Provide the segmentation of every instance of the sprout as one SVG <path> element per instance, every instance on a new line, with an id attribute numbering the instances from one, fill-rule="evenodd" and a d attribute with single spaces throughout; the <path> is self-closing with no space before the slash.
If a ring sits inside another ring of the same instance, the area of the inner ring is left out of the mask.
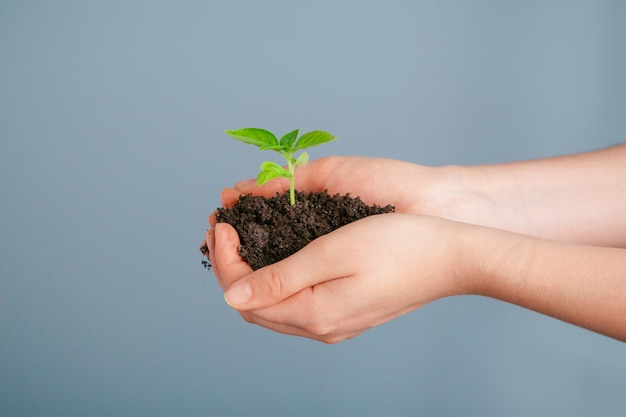
<path id="1" fill-rule="evenodd" d="M 295 152 L 312 146 L 316 146 L 336 139 L 336 137 L 329 133 L 324 131 L 316 130 L 301 135 L 298 139 L 299 129 L 297 129 L 284 135 L 279 141 L 272 132 L 258 128 L 244 128 L 236 130 L 226 130 L 225 132 L 232 137 L 245 143 L 255 145 L 261 150 L 274 150 L 283 156 L 287 163 L 287 169 L 277 163 L 270 161 L 266 161 L 261 164 L 261 170 L 257 177 L 257 184 L 260 186 L 272 179 L 281 177 L 290 178 L 290 204 L 295 206 L 295 167 L 304 165 L 308 162 L 309 157 L 307 152 L 303 152 L 297 157 L 294 156 Z"/>

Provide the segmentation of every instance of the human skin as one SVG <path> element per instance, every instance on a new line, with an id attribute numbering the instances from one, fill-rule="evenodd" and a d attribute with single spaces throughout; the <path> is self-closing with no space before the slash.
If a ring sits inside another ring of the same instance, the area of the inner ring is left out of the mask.
<path id="1" fill-rule="evenodd" d="M 303 190 L 358 194 L 366 203 L 395 204 L 397 213 L 369 217 L 346 226 L 316 240 L 287 259 L 253 272 L 237 253 L 238 237 L 231 225 L 217 224 L 212 214 L 206 238 L 215 272 L 228 302 L 246 320 L 283 333 L 307 337 L 329 343 L 339 342 L 437 299 L 452 295 L 477 294 L 513 303 L 626 342 L 626 184 L 626 144 L 595 152 L 508 164 L 467 167 L 451 166 L 434 168 L 387 159 L 351 157 L 331 157 L 313 161 L 298 170 L 296 182 Z M 285 181 L 273 181 L 260 188 L 250 179 L 222 191 L 222 205 L 232 206 L 240 194 L 272 195 L 287 189 Z"/>

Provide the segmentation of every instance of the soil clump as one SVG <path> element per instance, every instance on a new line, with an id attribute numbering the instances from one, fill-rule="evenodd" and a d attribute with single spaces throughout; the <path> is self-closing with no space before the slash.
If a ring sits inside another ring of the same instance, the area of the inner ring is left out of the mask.
<path id="1" fill-rule="evenodd" d="M 217 208 L 216 218 L 218 222 L 224 222 L 233 226 L 239 235 L 240 241 L 238 252 L 247 263 L 255 270 L 286 258 L 301 249 L 311 241 L 338 228 L 368 216 L 393 212 L 395 207 L 388 205 L 383 207 L 376 205 L 367 205 L 358 197 L 348 195 L 330 194 L 326 191 L 320 193 L 296 192 L 296 204 L 292 207 L 289 202 L 289 193 L 278 194 L 270 198 L 242 194 L 232 208 Z M 209 249 L 202 247 L 203 254 Z M 210 267 L 205 260 L 204 266 Z"/>

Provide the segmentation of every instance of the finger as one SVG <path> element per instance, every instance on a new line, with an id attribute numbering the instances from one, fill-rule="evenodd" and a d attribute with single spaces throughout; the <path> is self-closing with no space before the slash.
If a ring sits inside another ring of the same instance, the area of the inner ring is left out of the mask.
<path id="1" fill-rule="evenodd" d="M 211 252 L 213 254 L 212 263 L 216 269 L 216 275 L 221 286 L 225 290 L 231 286 L 235 282 L 252 271 L 249 265 L 244 261 L 237 251 L 240 244 L 239 236 L 233 227 L 226 223 L 219 223 L 215 225 L 214 234 L 214 240 Z"/>
<path id="2" fill-rule="evenodd" d="M 327 180 L 332 172 L 340 162 L 340 158 L 323 158 L 310 161 L 307 165 L 296 167 L 297 189 L 312 192 L 320 192 L 327 188 Z M 236 183 L 234 188 L 241 194 L 246 194 L 261 195 L 267 197 L 273 196 L 277 193 L 281 194 L 289 189 L 289 180 L 284 178 L 278 178 L 264 184 L 263 186 L 259 187 L 254 179 L 249 179 Z"/>
<path id="3" fill-rule="evenodd" d="M 205 241 L 208 247 L 208 256 L 212 269 L 218 280 L 220 283 L 220 277 L 219 268 L 215 260 L 215 231 L 214 227 L 209 229 L 205 233 Z"/>
<path id="4" fill-rule="evenodd" d="M 267 327 L 271 324 L 272 328 L 284 326 L 295 329 L 299 329 L 310 336 L 313 335 L 321 337 L 335 335 L 348 332 L 347 327 L 350 323 L 350 312 L 354 309 L 361 309 L 363 303 L 370 307 L 369 300 L 361 299 L 357 294 L 353 294 L 355 285 L 358 289 L 358 283 L 354 282 L 355 277 L 344 277 L 320 283 L 302 290 L 288 298 L 269 307 L 240 312 L 247 321 Z"/>
<path id="5" fill-rule="evenodd" d="M 240 195 L 243 194 L 233 188 L 226 188 L 221 191 L 220 200 L 223 207 L 228 208 L 232 207 L 237 201 Z"/>
<path id="6" fill-rule="evenodd" d="M 266 320 L 255 315 L 250 312 L 246 311 L 239 311 L 240 315 L 246 322 L 257 325 L 276 332 L 283 334 L 297 336 L 306 337 L 310 338 L 310 335 L 303 329 L 293 325 L 284 323 L 280 323 Z"/>
<path id="7" fill-rule="evenodd" d="M 308 288 L 278 304 L 264 309 L 248 311 L 240 311 L 240 315 L 248 322 L 279 333 L 298 336 L 316 340 L 326 343 L 335 343 L 355 337 L 368 329 L 359 327 L 353 328 L 345 325 L 344 320 L 335 316 L 334 320 L 324 322 L 324 317 L 309 310 L 309 304 L 306 300 L 316 292 L 313 288 Z"/>
<path id="8" fill-rule="evenodd" d="M 283 320 L 275 315 L 275 311 L 278 305 L 300 315 L 299 311 L 303 308 L 307 311 L 306 302 L 311 292 L 311 288 L 307 288 L 284 301 L 278 304 L 265 309 L 246 311 L 239 311 L 242 318 L 248 322 L 283 334 L 292 335 L 310 338 L 315 338 L 313 334 L 306 329 L 305 326 L 298 324 L 299 320 L 295 322 L 291 320 Z"/>
<path id="9" fill-rule="evenodd" d="M 373 283 L 358 274 L 324 282 L 303 290 L 281 302 L 266 308 L 240 312 L 246 321 L 280 332 L 302 336 L 329 343 L 334 343 L 357 336 L 367 330 L 413 310 L 420 306 L 413 303 L 398 302 L 397 290 L 389 289 L 388 285 L 379 280 Z"/>
<path id="10" fill-rule="evenodd" d="M 346 334 L 325 334 L 321 335 L 316 333 L 310 332 L 303 328 L 286 324 L 267 321 L 256 317 L 246 318 L 245 316 L 245 312 L 241 312 L 242 317 L 248 322 L 265 328 L 282 334 L 302 337 L 311 339 L 326 343 L 332 344 L 340 342 L 344 340 L 354 338 L 363 332 L 361 331 L 348 333 Z"/>
<path id="11" fill-rule="evenodd" d="M 336 278 L 341 276 L 342 268 L 336 261 L 341 252 L 333 249 L 337 246 L 332 244 L 332 240 L 325 239 L 329 234 L 315 240 L 293 255 L 283 260 L 248 274 L 233 285 L 226 291 L 225 296 L 226 302 L 232 307 L 239 310 L 251 310 L 270 306 L 279 302 L 306 288 L 327 280 L 331 279 L 327 265 L 332 265 L 332 273 Z M 318 262 L 321 258 L 325 262 Z"/>
<path id="12" fill-rule="evenodd" d="M 250 323 L 261 326 L 267 329 L 283 334 L 302 337 L 318 341 L 329 344 L 335 344 L 350 339 L 354 338 L 364 332 L 365 330 L 351 332 L 344 334 L 319 334 L 310 332 L 304 329 L 278 323 L 258 321 L 253 319 L 254 320 L 246 320 Z"/>
<path id="13" fill-rule="evenodd" d="M 258 186 L 256 179 L 251 179 L 238 182 L 235 185 L 234 190 L 241 195 L 251 194 L 259 196 L 272 197 L 277 194 L 282 194 L 289 189 L 289 184 L 288 180 L 281 178 L 277 178 L 260 186 Z"/>
<path id="14" fill-rule="evenodd" d="M 277 179 L 267 183 L 260 187 L 256 184 L 256 180 L 248 180 L 242 181 L 236 184 L 244 184 L 240 186 L 235 185 L 235 188 L 226 188 L 222 190 L 220 197 L 221 204 L 225 208 L 231 208 L 239 201 L 240 196 L 249 194 L 269 198 L 273 197 L 277 194 L 283 194 L 289 187 L 283 188 L 279 181 Z M 251 185 L 246 185 L 246 181 L 252 181 Z"/>
<path id="15" fill-rule="evenodd" d="M 214 228 L 217 223 L 216 215 L 217 211 L 218 210 L 214 210 L 209 216 L 208 221 L 211 228 Z"/>
<path id="16" fill-rule="evenodd" d="M 315 290 L 318 286 L 306 288 L 282 301 L 266 308 L 239 311 L 240 315 L 248 322 L 282 333 L 307 337 L 311 337 L 312 333 L 310 324 L 316 322 L 320 316 L 317 312 Z"/>

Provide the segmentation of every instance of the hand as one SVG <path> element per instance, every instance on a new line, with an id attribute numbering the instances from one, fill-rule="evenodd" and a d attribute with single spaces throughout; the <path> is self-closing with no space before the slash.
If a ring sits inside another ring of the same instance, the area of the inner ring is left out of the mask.
<path id="1" fill-rule="evenodd" d="M 229 301 L 246 320 L 281 332 L 334 342 L 355 336 L 367 329 L 443 296 L 454 294 L 478 294 L 507 301 L 587 328 L 626 341 L 626 329 L 623 324 L 626 289 L 623 273 L 626 268 L 625 246 L 624 232 L 624 177 L 626 144 L 605 150 L 564 157 L 492 166 L 430 168 L 403 162 L 373 158 L 331 157 L 311 162 L 297 171 L 297 186 L 303 190 L 358 194 L 366 203 L 395 204 L 397 213 L 370 217 L 346 226 L 318 239 L 287 259 L 254 272 L 237 254 L 238 235 L 229 224 L 216 224 L 214 213 L 210 217 L 211 228 L 205 235 L 215 273 Z M 285 182 L 273 181 L 258 189 L 254 180 L 246 180 L 221 193 L 224 207 L 232 206 L 241 193 L 269 196 L 286 189 Z M 242 304 L 236 300 L 236 288 L 249 288 L 251 300 Z"/>
<path id="2" fill-rule="evenodd" d="M 237 253 L 238 236 L 230 225 L 220 223 L 207 237 L 212 262 L 228 303 L 239 312 L 245 320 L 279 332 L 307 337 L 329 343 L 334 343 L 357 335 L 368 329 L 406 313 L 436 299 L 466 291 L 469 280 L 462 285 L 456 280 L 457 246 L 455 236 L 462 224 L 431 217 L 393 213 L 369 217 L 350 224 L 317 239 L 289 258 L 253 272 Z"/>
<path id="3" fill-rule="evenodd" d="M 320 192 L 327 189 L 329 193 L 349 194 L 360 197 L 366 204 L 394 205 L 397 213 L 421 214 L 440 217 L 467 223 L 485 225 L 509 230 L 524 231 L 524 226 L 518 224 L 521 219 L 514 203 L 497 204 L 481 187 L 486 181 L 482 168 L 450 166 L 440 167 L 430 167 L 391 159 L 364 157 L 343 157 L 333 156 L 311 161 L 296 170 L 296 187 L 301 190 L 311 192 Z M 222 191 L 221 202 L 223 207 L 232 207 L 240 195 L 250 194 L 270 197 L 288 190 L 289 184 L 288 179 L 275 179 L 259 187 L 254 178 L 238 182 L 234 188 L 227 188 Z M 213 228 L 216 224 L 214 212 L 208 219 Z"/>
<path id="4" fill-rule="evenodd" d="M 311 161 L 296 170 L 296 189 L 312 192 L 320 192 L 326 189 L 330 193 L 349 194 L 360 197 L 366 204 L 377 204 L 383 206 L 390 204 L 396 206 L 396 212 L 407 213 L 427 213 L 435 198 L 428 195 L 434 185 L 439 186 L 443 176 L 438 170 L 406 162 L 381 158 L 353 157 L 328 157 Z M 240 194 L 252 194 L 270 197 L 288 190 L 290 185 L 287 179 L 275 179 L 259 187 L 254 179 L 238 182 L 234 188 L 226 188 L 222 193 L 222 205 L 227 208 L 233 205 Z"/>

